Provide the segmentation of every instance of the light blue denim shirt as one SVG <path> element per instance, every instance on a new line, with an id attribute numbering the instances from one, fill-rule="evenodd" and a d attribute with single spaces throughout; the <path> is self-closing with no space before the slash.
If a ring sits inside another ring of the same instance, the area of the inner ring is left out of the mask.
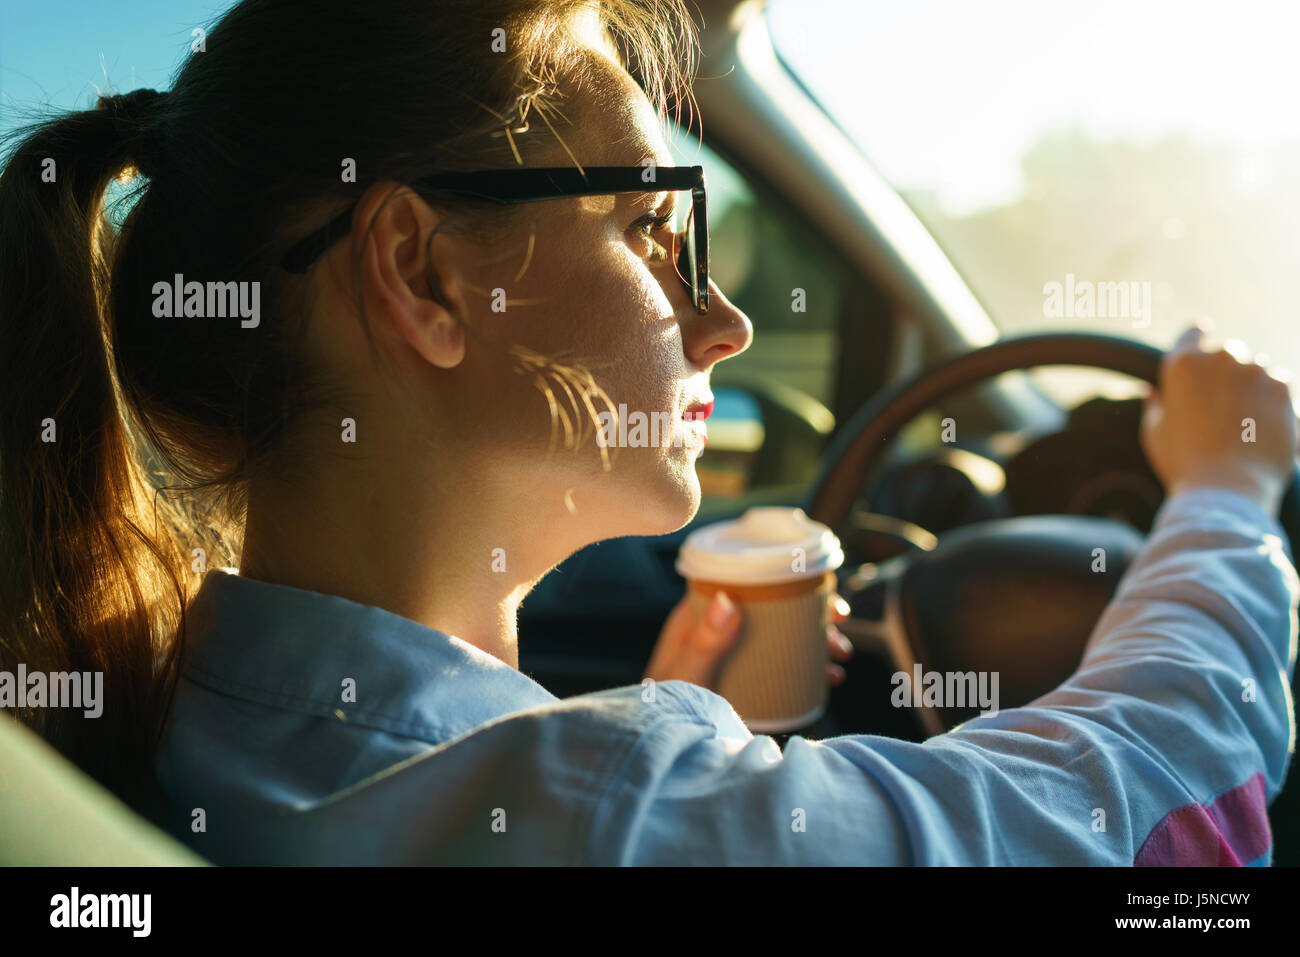
<path id="1" fill-rule="evenodd" d="M 1076 675 L 1030 705 L 979 718 L 919 744 L 871 735 L 789 739 L 783 751 L 771 737 L 752 735 L 723 697 L 683 681 L 628 687 L 561 700 L 510 666 L 461 640 L 375 607 L 210 570 L 193 605 L 183 675 L 156 768 L 175 811 L 173 832 L 217 863 L 552 864 L 1268 864 L 1273 853 L 1266 809 L 1283 782 L 1295 737 L 1289 681 L 1295 663 L 1297 579 L 1280 527 L 1247 498 L 1223 490 L 1195 489 L 1166 500 L 1146 545 L 1098 623 Z"/>

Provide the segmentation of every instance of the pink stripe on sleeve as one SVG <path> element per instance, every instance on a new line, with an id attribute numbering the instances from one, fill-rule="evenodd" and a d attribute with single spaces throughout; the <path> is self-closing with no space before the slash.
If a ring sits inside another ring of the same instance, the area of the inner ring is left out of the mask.
<path id="1" fill-rule="evenodd" d="M 1150 834 L 1134 859 L 1134 866 L 1240 866 L 1261 857 L 1272 844 L 1271 828 L 1268 821 L 1264 777 L 1257 773 L 1241 785 L 1220 795 L 1208 807 L 1197 802 L 1178 808 L 1166 815 Z"/>

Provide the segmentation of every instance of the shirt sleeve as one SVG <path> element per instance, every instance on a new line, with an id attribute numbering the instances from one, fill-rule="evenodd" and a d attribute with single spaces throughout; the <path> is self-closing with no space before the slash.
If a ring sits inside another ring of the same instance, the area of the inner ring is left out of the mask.
<path id="1" fill-rule="evenodd" d="M 601 863 L 652 864 L 1249 864 L 1272 860 L 1267 805 L 1281 789 L 1294 745 L 1294 711 L 1290 683 L 1296 655 L 1296 604 L 1300 586 L 1279 524 L 1249 499 L 1231 491 L 1197 487 L 1165 500 L 1148 539 L 1094 629 L 1077 672 L 1059 688 L 1024 707 L 982 716 L 920 744 L 872 735 L 848 735 L 817 741 L 792 736 L 783 753 L 770 736 L 751 736 L 724 698 L 691 685 L 672 690 L 695 701 L 699 724 L 666 723 L 648 730 L 596 808 L 589 846 Z"/>

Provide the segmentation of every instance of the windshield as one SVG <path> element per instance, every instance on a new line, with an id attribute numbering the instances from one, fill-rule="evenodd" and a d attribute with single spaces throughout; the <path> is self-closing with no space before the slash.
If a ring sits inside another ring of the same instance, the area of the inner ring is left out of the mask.
<path id="1" fill-rule="evenodd" d="M 1133 336 L 1166 348 L 1192 318 L 1210 316 L 1218 333 L 1238 338 L 1292 371 L 1300 369 L 1297 300 L 1300 270 L 1300 59 L 1294 54 L 1300 14 L 1292 3 L 1248 0 L 1228 5 L 1169 0 L 1090 0 L 1083 2 L 920 0 L 889 4 L 856 0 L 772 0 L 767 17 L 777 53 L 916 211 L 1004 332 L 1076 330 Z"/>

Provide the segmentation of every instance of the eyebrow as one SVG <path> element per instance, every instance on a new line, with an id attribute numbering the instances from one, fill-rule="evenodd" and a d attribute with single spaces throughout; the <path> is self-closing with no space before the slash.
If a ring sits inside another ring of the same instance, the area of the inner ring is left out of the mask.
<path id="1" fill-rule="evenodd" d="M 660 211 L 667 202 L 674 200 L 675 194 L 671 191 L 650 192 L 629 194 L 634 205 L 638 207 L 644 207 L 651 211 Z"/>
<path id="2" fill-rule="evenodd" d="M 665 207 L 671 207 L 674 217 L 676 213 L 676 199 L 677 193 L 673 191 L 660 191 L 652 193 L 626 193 L 621 195 L 631 204 L 627 208 L 639 211 L 645 215 L 661 216 L 666 212 Z M 619 208 L 616 204 L 615 209 Z"/>

